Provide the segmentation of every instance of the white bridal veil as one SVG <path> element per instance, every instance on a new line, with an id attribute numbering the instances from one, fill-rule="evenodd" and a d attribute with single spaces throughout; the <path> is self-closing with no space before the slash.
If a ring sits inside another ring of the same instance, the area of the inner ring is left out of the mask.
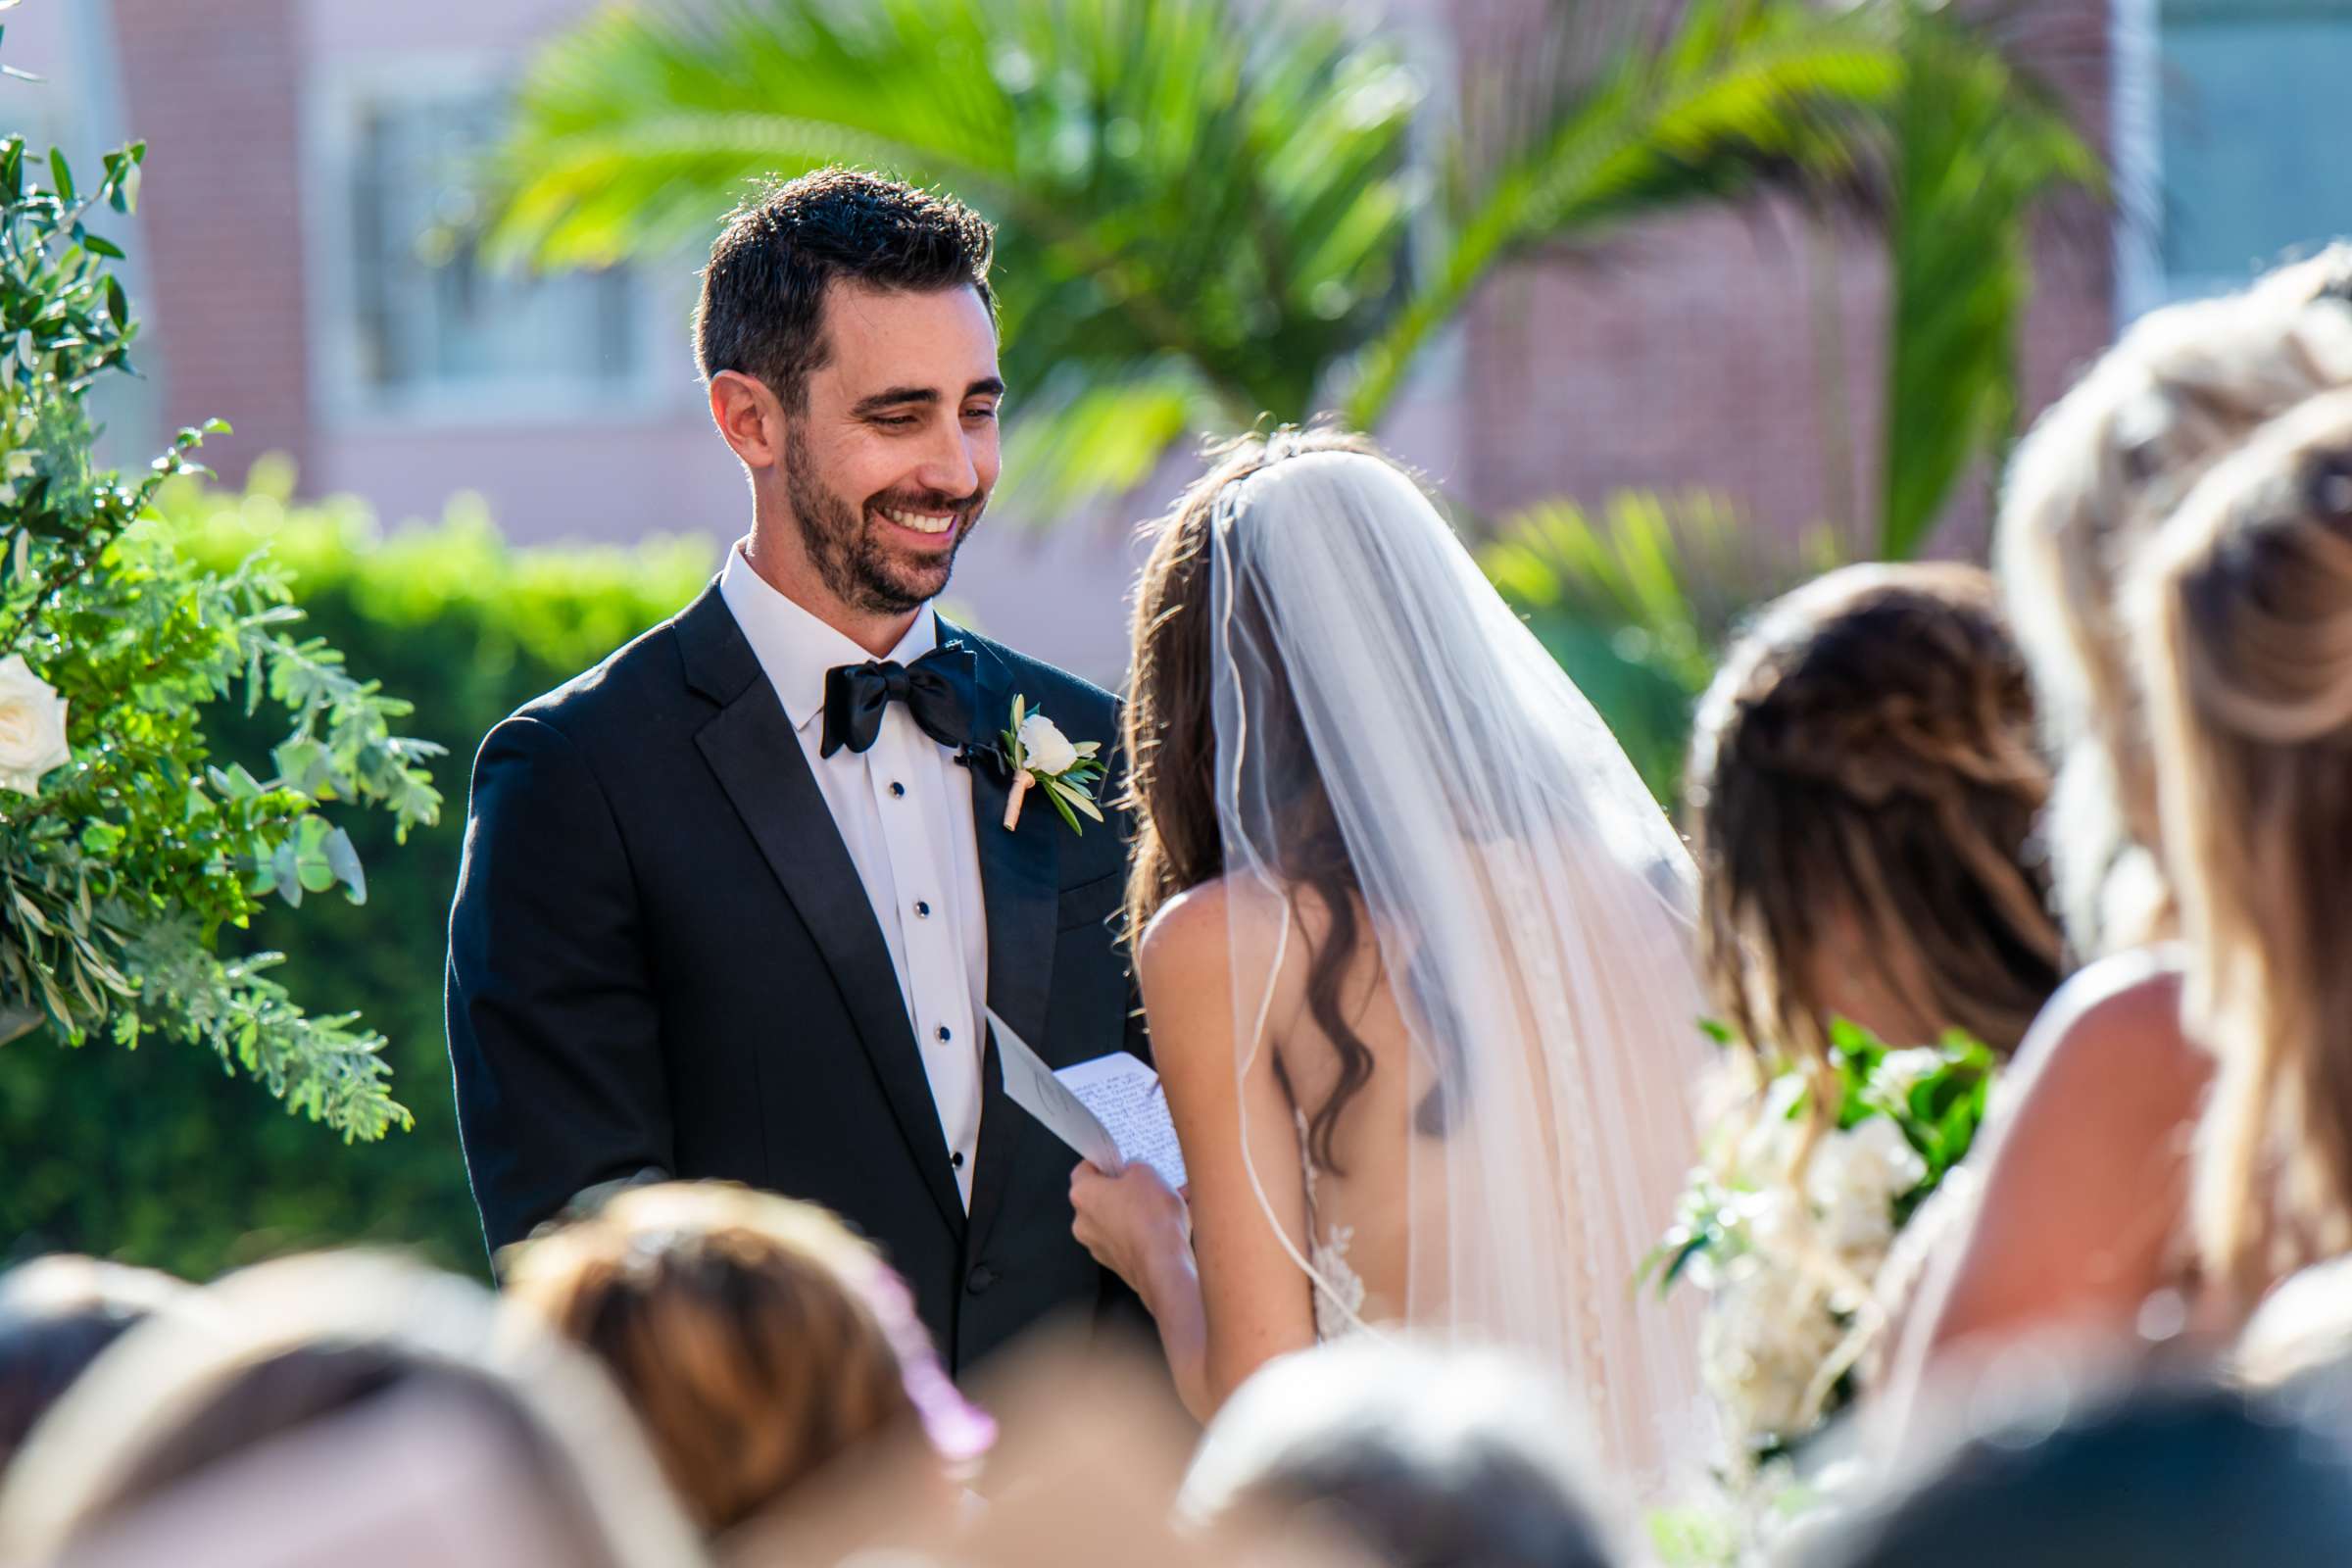
<path id="1" fill-rule="evenodd" d="M 1693 1085 L 1704 1064 L 1701 992 L 1691 956 L 1692 867 L 1679 838 L 1590 704 L 1493 590 L 1445 520 L 1408 477 L 1372 456 L 1323 450 L 1279 460 L 1224 489 L 1212 525 L 1216 760 L 1226 876 L 1296 910 L 1304 859 L 1342 846 L 1404 1024 L 1411 1118 L 1387 1147 L 1402 1161 L 1408 1225 L 1404 1321 L 1416 1330 L 1502 1344 L 1550 1365 L 1589 1400 L 1596 1441 L 1616 1466 L 1656 1479 L 1695 1454 L 1704 1433 L 1691 1309 L 1635 1285 L 1639 1266 L 1668 1226 L 1694 1149 Z M 1273 1004 L 1286 962 L 1295 982 L 1308 927 L 1292 920 L 1272 945 L 1238 918 L 1231 929 L 1239 1068 L 1246 1072 L 1285 1026 Z M 1346 1302 L 1347 1282 L 1318 1277 L 1318 1289 Z"/>

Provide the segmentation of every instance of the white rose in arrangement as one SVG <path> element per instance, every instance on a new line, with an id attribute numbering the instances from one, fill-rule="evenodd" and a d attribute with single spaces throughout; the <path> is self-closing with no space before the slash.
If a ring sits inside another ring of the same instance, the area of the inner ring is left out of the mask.
<path id="1" fill-rule="evenodd" d="M 1076 764 L 1079 760 L 1076 748 L 1051 719 L 1040 713 L 1031 713 L 1021 720 L 1018 733 L 1027 767 L 1048 775 L 1060 774 Z"/>
<path id="2" fill-rule="evenodd" d="M 1807 1196 L 1819 1212 L 1823 1241 L 1847 1260 L 1866 1260 L 1875 1265 L 1895 1233 L 1891 1210 L 1894 1200 L 1926 1180 L 1928 1167 L 1891 1118 L 1873 1114 L 1846 1130 L 1828 1135 L 1816 1151 L 1806 1173 Z"/>
<path id="3" fill-rule="evenodd" d="M 36 797 L 41 776 L 70 760 L 71 752 L 66 739 L 67 704 L 49 685 L 29 669 L 20 655 L 0 660 L 0 786 Z"/>

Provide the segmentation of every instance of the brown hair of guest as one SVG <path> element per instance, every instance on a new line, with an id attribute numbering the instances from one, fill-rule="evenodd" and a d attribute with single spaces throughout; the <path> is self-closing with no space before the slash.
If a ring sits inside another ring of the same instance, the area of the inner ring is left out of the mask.
<path id="1" fill-rule="evenodd" d="M 868 1293 L 885 1266 L 873 1249 L 821 1207 L 722 1183 L 674 1183 L 622 1191 L 590 1217 L 514 1248 L 507 1256 L 508 1297 L 600 1358 L 636 1411 L 672 1485 L 707 1532 L 717 1533 L 743 1523 L 847 1450 L 892 1428 L 915 1426 L 916 1413 L 893 1341 Z"/>
<path id="2" fill-rule="evenodd" d="M 2165 781 L 2162 825 L 2188 955 L 2186 1008 L 2192 1032 L 2220 1064 L 2198 1137 L 2190 1205 L 2205 1274 L 2248 1308 L 2274 1281 L 2309 1262 L 2352 1251 L 2352 965 L 2345 962 L 2346 888 L 2352 885 L 2352 390 L 2318 397 L 2272 423 L 2205 478 L 2161 535 L 2134 601 L 2158 763 Z"/>
<path id="3" fill-rule="evenodd" d="M 1331 429 L 1283 427 L 1266 436 L 1247 435 L 1212 453 L 1212 467 L 1182 493 L 1171 512 L 1151 525 L 1152 549 L 1140 577 L 1133 619 L 1130 694 L 1122 723 L 1129 783 L 1121 804 L 1137 824 L 1127 892 L 1126 936 L 1132 952 L 1155 912 L 1176 896 L 1224 874 L 1223 848 L 1216 794 L 1213 542 L 1220 503 L 1228 491 L 1269 466 L 1298 456 L 1333 451 L 1379 457 L 1365 438 Z M 1356 953 L 1361 920 L 1358 883 L 1336 816 L 1319 787 L 1291 802 L 1277 841 L 1283 859 L 1277 869 L 1292 886 L 1310 890 L 1327 915 L 1328 928 L 1310 958 L 1306 982 L 1308 1011 L 1339 1056 L 1340 1073 L 1325 1103 L 1308 1111 L 1310 1153 L 1319 1168 L 1338 1171 L 1331 1145 L 1341 1110 L 1370 1078 L 1373 1057 L 1350 1023 L 1344 987 Z M 1252 744 L 1298 750 L 1301 754 L 1281 776 L 1316 778 L 1303 722 L 1286 706 L 1255 714 Z M 1268 703 L 1279 703 L 1287 684 L 1266 681 Z M 1237 618 L 1263 612 L 1246 601 L 1230 608 Z"/>
<path id="4" fill-rule="evenodd" d="M 1848 566 L 1771 604 L 1734 647 L 1699 708 L 1688 775 L 1688 827 L 1700 876 L 1699 953 L 1714 1003 L 1730 1030 L 1764 1054 L 1826 1072 L 1829 1021 L 1840 1008 L 1825 991 L 1832 976 L 1910 1023 L 1920 1045 L 1956 1026 L 2004 1054 L 2014 1049 L 2061 977 L 2063 945 L 2033 836 L 2049 790 L 2049 771 L 2036 753 L 2028 676 L 1988 573 L 1959 564 Z"/>

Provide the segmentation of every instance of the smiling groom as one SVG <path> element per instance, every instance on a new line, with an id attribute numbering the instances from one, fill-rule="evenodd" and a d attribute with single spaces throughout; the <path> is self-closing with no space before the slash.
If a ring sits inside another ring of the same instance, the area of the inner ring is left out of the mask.
<path id="1" fill-rule="evenodd" d="M 1109 928 L 1124 887 L 1123 822 L 1070 826 L 1042 801 L 1007 825 L 1010 762 L 994 744 L 1019 699 L 1080 744 L 1115 737 L 1115 702 L 1100 689 L 940 619 L 932 608 L 998 477 L 1000 398 L 989 224 L 954 199 L 832 169 L 776 186 L 730 217 L 706 268 L 694 332 L 714 424 L 749 475 L 754 518 L 710 588 L 678 615 L 499 724 L 480 748 L 450 938 L 446 1011 L 465 1157 L 491 1249 L 518 1240 L 591 1185 L 655 1175 L 730 1179 L 826 1204 L 874 1240 L 907 1281 L 950 1366 L 959 1371 L 1054 1309 L 1122 1310 L 1131 1300 L 1071 1237 L 1067 1152 L 1004 1096 L 986 1007 L 1057 1066 L 1146 1045 L 1127 957 Z"/>

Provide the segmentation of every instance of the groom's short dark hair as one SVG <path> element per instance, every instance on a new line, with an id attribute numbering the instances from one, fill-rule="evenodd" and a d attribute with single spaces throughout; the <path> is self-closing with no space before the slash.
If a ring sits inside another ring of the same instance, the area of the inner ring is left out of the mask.
<path id="1" fill-rule="evenodd" d="M 826 361 L 822 309 L 827 285 L 841 277 L 876 287 L 925 292 L 971 286 L 994 316 L 996 307 L 988 277 L 994 247 L 994 226 L 956 198 L 857 170 L 829 168 L 771 185 L 729 215 L 704 272 L 694 325 L 699 367 L 706 381 L 724 369 L 754 376 L 771 389 L 789 411 L 805 409 L 808 376 Z"/>

